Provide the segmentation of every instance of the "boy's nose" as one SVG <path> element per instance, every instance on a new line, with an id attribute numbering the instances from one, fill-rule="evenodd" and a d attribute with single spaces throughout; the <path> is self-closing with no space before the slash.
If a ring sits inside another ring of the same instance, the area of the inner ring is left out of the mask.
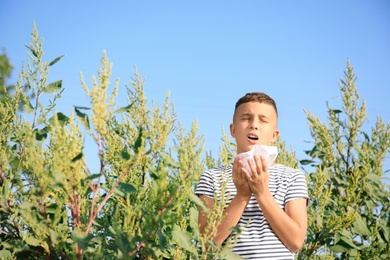
<path id="1" fill-rule="evenodd" d="M 250 126 L 250 129 L 253 129 L 258 130 L 258 127 L 256 126 L 252 126 L 254 125 Z"/>

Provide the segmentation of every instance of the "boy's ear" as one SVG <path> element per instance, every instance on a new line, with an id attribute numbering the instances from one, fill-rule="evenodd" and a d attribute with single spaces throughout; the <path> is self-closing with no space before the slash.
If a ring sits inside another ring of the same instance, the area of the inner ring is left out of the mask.
<path id="1" fill-rule="evenodd" d="M 276 129 L 273 134 L 273 137 L 272 142 L 275 142 L 279 136 L 280 132 L 278 129 Z"/>
<path id="2" fill-rule="evenodd" d="M 230 125 L 230 133 L 233 138 L 235 137 L 235 126 L 232 122 Z"/>

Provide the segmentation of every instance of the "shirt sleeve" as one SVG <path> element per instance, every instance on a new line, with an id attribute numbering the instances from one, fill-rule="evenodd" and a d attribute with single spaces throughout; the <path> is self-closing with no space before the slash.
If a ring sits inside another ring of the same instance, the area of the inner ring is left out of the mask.
<path id="1" fill-rule="evenodd" d="M 214 198 L 214 191 L 215 189 L 213 183 L 214 183 L 212 174 L 208 171 L 205 171 L 201 176 L 197 187 L 196 188 L 195 193 L 198 197 L 199 196 L 203 195 L 210 198 Z"/>
<path id="2" fill-rule="evenodd" d="M 290 180 L 289 186 L 285 199 L 285 203 L 286 203 L 295 199 L 304 198 L 307 200 L 307 206 L 309 205 L 310 199 L 308 195 L 308 192 L 306 179 L 304 175 L 301 171 L 297 170 L 293 174 L 291 179 Z"/>

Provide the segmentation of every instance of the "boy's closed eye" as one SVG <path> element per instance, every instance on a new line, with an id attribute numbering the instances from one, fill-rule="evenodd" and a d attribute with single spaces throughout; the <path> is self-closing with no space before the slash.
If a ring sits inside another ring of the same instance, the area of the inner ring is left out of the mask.
<path id="1" fill-rule="evenodd" d="M 250 120 L 254 117 L 253 116 L 249 114 L 245 114 L 241 116 L 241 119 L 244 120 Z"/>

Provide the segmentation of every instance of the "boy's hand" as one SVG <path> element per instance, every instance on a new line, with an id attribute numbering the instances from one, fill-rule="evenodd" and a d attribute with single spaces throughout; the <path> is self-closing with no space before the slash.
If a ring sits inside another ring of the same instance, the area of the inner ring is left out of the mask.
<path id="1" fill-rule="evenodd" d="M 269 179 L 269 175 L 267 162 L 263 156 L 254 156 L 255 165 L 251 160 L 247 161 L 252 173 L 251 177 L 249 174 L 247 175 L 248 179 L 248 183 L 253 193 L 256 197 L 259 195 L 264 194 L 269 191 L 269 185 L 268 187 Z"/>
<path id="2" fill-rule="evenodd" d="M 249 198 L 252 196 L 252 192 L 248 183 L 247 176 L 246 178 L 247 173 L 246 172 L 244 168 L 243 170 L 243 165 L 242 161 L 238 158 L 236 157 L 234 160 L 232 171 L 233 181 L 236 187 L 237 191 L 237 196 L 241 196 L 244 198 Z"/>

